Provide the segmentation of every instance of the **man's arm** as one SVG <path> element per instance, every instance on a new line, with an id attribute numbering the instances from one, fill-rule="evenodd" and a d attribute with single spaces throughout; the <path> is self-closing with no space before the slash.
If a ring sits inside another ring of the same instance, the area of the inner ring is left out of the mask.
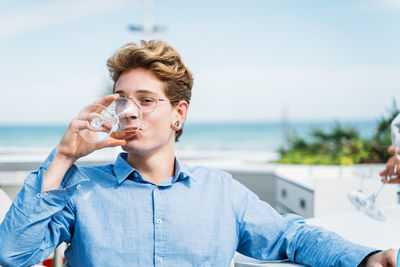
<path id="1" fill-rule="evenodd" d="M 239 238 L 239 242 L 237 251 L 247 256 L 262 260 L 268 260 L 287 259 L 308 266 L 356 266 L 370 253 L 376 251 L 376 249 L 357 245 L 342 238 L 338 235 L 316 226 L 307 225 L 302 217 L 291 214 L 282 216 L 275 211 L 270 205 L 265 202 L 260 200 L 257 196 L 235 180 L 232 180 L 231 192 L 234 212 L 237 219 L 237 223 Z"/>
<path id="2" fill-rule="evenodd" d="M 73 223 L 75 219 L 73 207 L 70 200 L 72 196 L 77 189 L 77 181 L 76 176 L 85 177 L 78 169 L 75 165 L 68 169 L 64 177 L 63 184 L 56 190 L 52 190 L 43 192 L 42 188 L 44 175 L 50 166 L 56 154 L 56 150 L 54 150 L 38 170 L 29 174 L 25 181 L 24 186 L 17 196 L 0 226 L 0 265 L 9 266 L 27 266 L 39 263 L 48 257 L 60 243 L 64 241 L 68 242 L 71 237 L 70 227 Z M 81 182 L 87 178 L 81 179 Z"/>
<path id="3" fill-rule="evenodd" d="M 74 213 L 70 200 L 75 191 L 81 187 L 80 183 L 88 179 L 73 163 L 80 158 L 102 148 L 124 145 L 126 141 L 109 138 L 100 143 L 88 143 L 79 134 L 78 125 L 86 125 L 87 121 L 77 118 L 72 120 L 57 147 L 38 170 L 28 175 L 23 188 L 16 198 L 0 227 L 0 264 L 15 266 L 24 266 L 40 262 L 48 256 L 60 242 L 69 240 L 71 236 L 69 229 L 74 220 Z M 117 94 L 105 96 L 94 103 L 107 106 L 120 96 Z"/>

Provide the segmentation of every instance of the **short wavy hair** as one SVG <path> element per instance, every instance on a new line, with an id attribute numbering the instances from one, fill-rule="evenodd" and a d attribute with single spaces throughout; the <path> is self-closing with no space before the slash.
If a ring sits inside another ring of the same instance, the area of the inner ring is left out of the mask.
<path id="1" fill-rule="evenodd" d="M 142 40 L 139 45 L 132 43 L 127 44 L 119 49 L 115 54 L 108 59 L 107 66 L 111 77 L 114 82 L 113 91 L 115 90 L 115 85 L 122 73 L 135 68 L 143 68 L 150 71 L 165 84 L 164 88 L 166 95 L 170 101 L 171 105 L 176 106 L 181 100 L 185 100 L 189 105 L 191 97 L 191 91 L 193 84 L 193 78 L 192 74 L 184 64 L 179 53 L 172 47 L 162 40 L 158 40 L 144 41 Z M 175 141 L 176 143 L 183 132 L 183 127 L 178 131 L 176 131 Z"/>

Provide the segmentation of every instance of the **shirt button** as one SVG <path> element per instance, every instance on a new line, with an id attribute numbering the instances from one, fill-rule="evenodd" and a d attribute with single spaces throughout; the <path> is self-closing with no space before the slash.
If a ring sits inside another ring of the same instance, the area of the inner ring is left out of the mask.
<path id="1" fill-rule="evenodd" d="M 161 224 L 162 222 L 161 218 L 160 220 L 159 218 L 157 221 L 158 224 Z"/>
<path id="2" fill-rule="evenodd" d="M 156 260 L 160 263 L 162 263 L 163 259 L 160 257 Z"/>
<path id="3" fill-rule="evenodd" d="M 138 176 L 138 175 L 135 171 L 134 176 L 136 179 Z"/>
<path id="4" fill-rule="evenodd" d="M 81 187 L 81 185 L 79 184 L 75 187 L 78 189 L 82 188 Z"/>
<path id="5" fill-rule="evenodd" d="M 37 198 L 40 198 L 41 196 L 41 194 L 39 192 L 37 195 Z"/>

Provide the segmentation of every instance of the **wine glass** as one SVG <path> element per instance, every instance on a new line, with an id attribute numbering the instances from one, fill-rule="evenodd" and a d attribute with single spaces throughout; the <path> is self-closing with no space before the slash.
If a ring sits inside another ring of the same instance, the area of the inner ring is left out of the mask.
<path id="1" fill-rule="evenodd" d="M 120 97 L 114 101 L 107 107 L 100 104 L 93 104 L 88 106 L 81 110 L 76 118 L 76 123 L 80 136 L 86 141 L 92 143 L 100 143 L 110 137 L 116 139 L 122 140 L 131 138 L 137 133 L 140 128 L 142 120 L 142 115 L 139 106 L 132 100 L 124 97 Z"/>
<path id="2" fill-rule="evenodd" d="M 382 221 L 386 219 L 385 213 L 381 207 L 376 203 L 376 199 L 381 192 L 386 183 L 383 183 L 378 190 L 369 196 L 360 191 L 353 191 L 348 194 L 349 201 L 356 207 L 356 209 L 377 220 L 381 220 Z M 398 164 L 400 163 L 400 115 L 399 113 L 391 123 L 391 135 L 392 143 L 395 149 L 395 162 L 393 170 L 390 171 L 386 177 L 388 183 L 392 177 L 397 177 L 396 175 L 392 175 L 396 172 Z"/>

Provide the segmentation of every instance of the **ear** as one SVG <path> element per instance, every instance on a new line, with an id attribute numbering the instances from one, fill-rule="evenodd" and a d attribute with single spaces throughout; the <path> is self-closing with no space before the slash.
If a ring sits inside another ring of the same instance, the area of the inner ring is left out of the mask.
<path id="1" fill-rule="evenodd" d="M 182 126 L 186 118 L 188 110 L 188 104 L 185 100 L 181 100 L 174 108 L 175 108 L 176 113 L 172 123 L 174 130 L 179 130 Z M 177 121 L 179 122 L 179 126 L 178 127 L 174 127 L 174 122 L 175 122 Z"/>

